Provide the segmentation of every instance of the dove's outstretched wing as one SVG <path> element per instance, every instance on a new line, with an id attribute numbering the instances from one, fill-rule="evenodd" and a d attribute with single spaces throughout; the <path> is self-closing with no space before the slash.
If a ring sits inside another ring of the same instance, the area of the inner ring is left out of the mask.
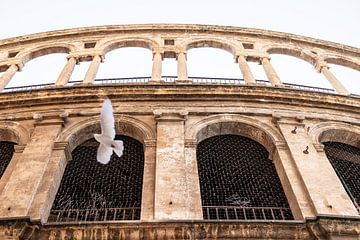
<path id="1" fill-rule="evenodd" d="M 100 144 L 97 151 L 97 161 L 103 164 L 107 164 L 110 161 L 112 153 L 113 153 L 113 149 L 110 147 L 105 146 L 104 144 Z"/>
<path id="2" fill-rule="evenodd" d="M 102 107 L 101 114 L 101 125 L 102 135 L 106 136 L 112 139 L 114 139 L 115 135 L 115 122 L 113 114 L 113 110 L 112 105 L 110 99 L 105 99 Z"/>

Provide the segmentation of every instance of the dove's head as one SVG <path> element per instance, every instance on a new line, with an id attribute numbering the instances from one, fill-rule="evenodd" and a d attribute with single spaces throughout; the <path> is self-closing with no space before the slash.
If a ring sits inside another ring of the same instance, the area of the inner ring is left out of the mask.
<path id="1" fill-rule="evenodd" d="M 94 134 L 94 138 L 99 142 L 101 142 L 101 134 Z"/>

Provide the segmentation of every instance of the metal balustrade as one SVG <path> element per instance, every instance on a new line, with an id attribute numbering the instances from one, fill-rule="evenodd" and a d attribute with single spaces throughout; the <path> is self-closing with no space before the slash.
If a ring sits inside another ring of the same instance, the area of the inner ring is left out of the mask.
<path id="1" fill-rule="evenodd" d="M 140 219 L 140 207 L 134 207 L 130 208 L 114 208 L 92 209 L 79 209 L 57 210 L 52 210 L 48 220 L 48 222 L 84 222 L 107 221 L 114 221 L 135 220 Z"/>
<path id="2" fill-rule="evenodd" d="M 292 214 L 290 208 L 280 207 L 247 207 L 225 206 L 203 206 L 203 215 L 204 219 L 211 220 L 285 220 L 292 219 Z"/>
<path id="3" fill-rule="evenodd" d="M 200 77 L 188 77 L 190 83 L 198 84 L 223 85 L 246 85 L 244 79 L 238 78 L 222 78 Z M 131 77 L 129 78 L 113 78 L 95 79 L 93 84 L 148 84 L 152 77 Z M 310 86 L 288 83 L 283 83 L 283 88 L 314 92 L 320 92 L 332 94 L 336 94 L 336 92 L 332 89 Z M 3 91 L 4 92 L 31 91 L 41 89 L 48 87 L 53 87 L 56 85 L 53 83 L 48 83 L 44 84 L 40 84 L 24 86 L 10 87 L 5 88 Z M 176 84 L 177 76 L 163 76 L 161 82 L 166 84 L 167 83 L 171 83 Z M 271 82 L 267 80 L 256 80 L 256 86 L 263 86 L 272 87 Z M 83 80 L 78 80 L 74 81 L 69 81 L 66 86 L 72 86 L 81 84 Z M 351 94 L 350 96 L 355 97 L 360 97 L 360 96 L 355 94 Z"/>

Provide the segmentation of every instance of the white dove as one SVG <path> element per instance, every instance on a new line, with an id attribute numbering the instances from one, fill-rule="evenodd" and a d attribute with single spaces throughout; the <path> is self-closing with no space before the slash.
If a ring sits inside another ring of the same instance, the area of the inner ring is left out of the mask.
<path id="1" fill-rule="evenodd" d="M 105 99 L 102 106 L 101 115 L 101 134 L 94 134 L 94 138 L 100 143 L 99 147 L 97 151 L 97 161 L 103 164 L 107 164 L 110 160 L 113 150 L 117 156 L 121 157 L 123 153 L 123 141 L 119 140 L 114 140 L 115 136 L 115 122 L 113 114 L 113 110 L 112 105 L 110 99 Z"/>

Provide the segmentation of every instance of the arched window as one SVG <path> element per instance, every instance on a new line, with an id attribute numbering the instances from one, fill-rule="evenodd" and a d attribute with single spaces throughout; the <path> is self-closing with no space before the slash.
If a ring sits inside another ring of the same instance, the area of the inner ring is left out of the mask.
<path id="1" fill-rule="evenodd" d="M 0 144 L 0 178 L 1 178 L 5 171 L 12 158 L 14 151 L 14 143 L 5 141 L 1 141 Z"/>
<path id="2" fill-rule="evenodd" d="M 67 54 L 61 53 L 53 53 L 51 54 L 45 55 L 35 58 L 30 61 L 26 63 L 21 72 L 17 72 L 7 86 L 7 88 L 26 86 L 35 85 L 41 85 L 46 86 L 46 84 L 50 85 L 55 83 L 63 68 L 66 63 L 66 58 Z"/>
<path id="3" fill-rule="evenodd" d="M 286 220 L 293 219 L 293 217 L 281 184 L 273 163 L 268 157 L 269 153 L 262 145 L 249 138 L 237 135 L 217 135 L 204 140 L 199 143 L 197 149 L 197 157 L 204 219 L 235 219 Z"/>
<path id="4" fill-rule="evenodd" d="M 120 158 L 113 154 L 109 163 L 104 165 L 96 161 L 97 149 L 99 145 L 95 139 L 91 139 L 83 143 L 74 149 L 72 153 L 72 159 L 67 165 L 57 194 L 50 213 L 49 222 L 107 221 L 126 220 L 140 220 L 140 214 L 144 163 L 144 157 L 143 144 L 133 138 L 117 134 L 116 139 L 121 139 L 124 143 L 124 153 Z"/>
<path id="5" fill-rule="evenodd" d="M 359 182 L 360 176 L 360 148 L 355 147 L 344 143 L 336 142 L 324 142 L 325 150 L 326 155 L 333 167 L 348 194 L 354 203 L 356 208 L 360 211 L 359 202 L 360 204 L 360 186 Z"/>

